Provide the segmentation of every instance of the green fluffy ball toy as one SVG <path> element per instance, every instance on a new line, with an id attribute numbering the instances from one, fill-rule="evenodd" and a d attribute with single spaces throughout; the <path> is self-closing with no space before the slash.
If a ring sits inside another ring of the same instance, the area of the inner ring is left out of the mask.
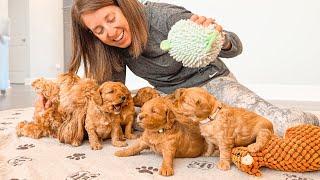
<path id="1" fill-rule="evenodd" d="M 200 68 L 206 66 L 215 60 L 221 50 L 223 43 L 223 39 L 219 31 L 215 30 L 213 23 L 207 27 L 199 25 L 192 21 L 188 19 L 189 20 L 181 20 L 175 23 L 171 28 L 169 32 L 167 40 L 161 41 L 160 48 L 168 52 L 177 62 L 182 62 L 183 66 L 193 68 Z"/>

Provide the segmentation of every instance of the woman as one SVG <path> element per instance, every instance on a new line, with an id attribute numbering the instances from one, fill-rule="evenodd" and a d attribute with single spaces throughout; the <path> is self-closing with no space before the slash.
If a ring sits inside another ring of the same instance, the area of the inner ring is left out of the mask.
<path id="1" fill-rule="evenodd" d="M 187 87 L 200 86 L 206 89 L 224 103 L 234 106 L 242 107 L 255 112 L 273 122 L 275 129 L 275 133 L 282 136 L 287 127 L 303 123 L 308 123 L 318 125 L 319 121 L 314 115 L 307 113 L 285 109 L 281 109 L 270 104 L 237 82 L 226 66 L 219 58 L 232 58 L 242 53 L 242 45 L 240 40 L 234 33 L 224 30 L 210 18 L 200 17 L 181 7 L 169 4 L 148 2 L 143 5 L 136 0 L 75 0 L 72 7 L 73 52 L 72 61 L 69 70 L 76 73 L 83 62 L 86 77 L 91 77 L 101 82 L 109 80 L 125 82 L 125 68 L 127 65 L 134 74 L 148 81 L 156 89 L 165 93 L 172 93 L 176 88 Z M 204 68 L 189 68 L 183 67 L 181 63 L 176 61 L 166 52 L 160 49 L 160 42 L 166 38 L 170 29 L 175 23 L 182 19 L 190 19 L 198 24 L 206 26 L 210 24 L 216 24 L 216 30 L 223 32 L 224 43 L 218 58 Z"/>

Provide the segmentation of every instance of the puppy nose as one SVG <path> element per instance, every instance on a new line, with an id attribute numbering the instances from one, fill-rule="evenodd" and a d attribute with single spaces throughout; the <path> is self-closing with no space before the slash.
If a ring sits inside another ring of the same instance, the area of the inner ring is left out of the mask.
<path id="1" fill-rule="evenodd" d="M 122 96 L 121 99 L 124 100 L 127 98 L 124 96 Z"/>
<path id="2" fill-rule="evenodd" d="M 138 117 L 140 121 L 145 117 L 143 115 L 139 115 Z"/>

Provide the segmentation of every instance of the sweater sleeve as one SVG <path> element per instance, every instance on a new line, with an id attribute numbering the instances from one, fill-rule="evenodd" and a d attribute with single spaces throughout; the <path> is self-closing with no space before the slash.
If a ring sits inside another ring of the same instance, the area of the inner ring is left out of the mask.
<path id="1" fill-rule="evenodd" d="M 231 58 L 236 56 L 242 53 L 242 44 L 239 38 L 235 33 L 227 31 L 224 30 L 225 34 L 226 32 L 227 34 L 230 38 L 231 45 L 231 49 L 227 50 L 221 50 L 219 54 L 219 57 L 224 58 Z"/>

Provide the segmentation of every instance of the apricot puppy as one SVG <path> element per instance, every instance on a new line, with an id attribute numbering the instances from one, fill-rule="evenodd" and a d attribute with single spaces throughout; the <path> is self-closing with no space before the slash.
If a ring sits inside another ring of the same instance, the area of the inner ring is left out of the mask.
<path id="1" fill-rule="evenodd" d="M 198 128 L 187 124 L 183 124 L 176 120 L 176 116 L 169 108 L 167 104 L 168 99 L 165 97 L 157 97 L 159 98 L 152 99 L 148 101 L 142 106 L 142 110 L 137 117 L 137 121 L 141 127 L 145 129 L 141 137 L 137 140 L 135 144 L 126 149 L 117 151 L 115 155 L 120 157 L 137 155 L 138 154 L 145 149 L 151 148 L 155 153 L 162 154 L 163 159 L 159 174 L 165 176 L 169 176 L 174 174 L 173 165 L 173 161 L 175 157 L 190 158 L 199 156 L 206 151 L 206 144 L 204 138 L 201 136 Z"/>
<path id="2" fill-rule="evenodd" d="M 140 89 L 139 89 L 136 94 L 133 98 L 133 100 L 135 108 L 135 117 L 137 116 L 141 110 L 141 108 L 145 102 L 149 101 L 150 100 L 155 98 L 160 97 L 160 93 L 159 93 L 154 89 L 150 87 L 144 87 Z M 136 118 L 135 118 L 133 124 L 133 129 L 139 131 L 143 132 L 145 130 L 141 127 L 140 127 L 136 121 Z"/>
<path id="3" fill-rule="evenodd" d="M 136 94 L 133 98 L 134 106 L 138 107 L 142 107 L 144 103 L 150 100 L 155 98 L 160 97 L 160 93 L 159 93 L 154 89 L 150 87 L 144 87 L 140 89 L 139 89 Z"/>
<path id="4" fill-rule="evenodd" d="M 192 88 L 184 88 L 178 89 L 170 96 L 173 100 L 173 108 L 176 113 L 186 116 L 189 121 L 198 123 L 202 134 L 205 138 L 211 150 L 215 149 L 215 146 L 218 146 L 220 151 L 220 160 L 217 167 L 222 170 L 230 170 L 231 150 L 233 147 L 244 146 L 248 146 L 248 150 L 251 152 L 256 152 L 262 149 L 271 138 L 273 131 L 273 126 L 270 121 L 250 111 L 240 108 L 228 106 L 220 102 L 212 95 L 207 91 L 198 87 Z"/>
<path id="5" fill-rule="evenodd" d="M 76 83 L 81 79 L 75 74 L 69 73 L 59 75 L 56 81 L 52 80 L 48 80 L 43 78 L 37 79 L 32 82 L 32 86 L 37 93 L 43 95 L 46 99 L 51 101 L 52 105 L 48 108 L 43 111 L 36 100 L 34 104 L 35 108 L 32 122 L 24 121 L 18 123 L 16 128 L 16 132 L 18 136 L 24 136 L 38 139 L 42 137 L 52 137 L 54 138 L 58 136 L 58 130 L 63 122 L 65 121 L 65 113 L 63 109 L 60 105 L 60 98 Z"/>
<path id="6" fill-rule="evenodd" d="M 112 141 L 112 145 L 119 147 L 126 146 L 128 145 L 125 141 L 120 141 L 123 135 L 121 125 L 125 125 L 125 138 L 135 138 L 135 135 L 131 134 L 131 129 L 134 111 L 132 98 L 129 91 L 127 89 L 122 83 L 118 82 L 104 82 L 99 88 L 93 97 L 89 104 L 87 111 L 87 115 L 85 121 L 85 128 L 88 133 L 90 145 L 93 150 L 97 150 L 102 149 L 101 141 L 111 137 Z"/>

